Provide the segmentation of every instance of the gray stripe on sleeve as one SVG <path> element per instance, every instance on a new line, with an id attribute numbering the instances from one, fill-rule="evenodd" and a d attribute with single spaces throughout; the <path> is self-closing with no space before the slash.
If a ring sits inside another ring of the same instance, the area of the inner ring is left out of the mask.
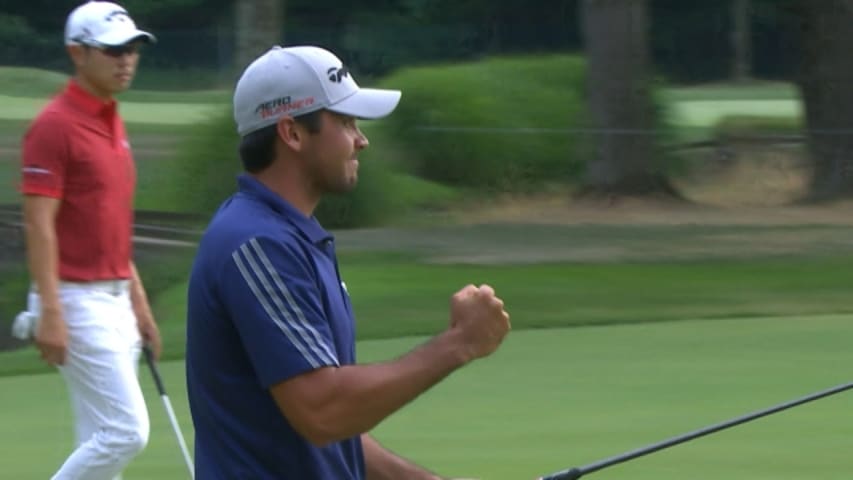
<path id="1" fill-rule="evenodd" d="M 290 309 L 298 317 L 298 325 L 304 326 L 306 331 L 303 337 L 312 348 L 316 350 L 322 349 L 324 353 L 316 352 L 321 359 L 327 359 L 336 365 L 340 365 L 335 353 L 331 351 L 326 341 L 306 318 L 303 312 L 294 299 L 278 272 L 276 271 L 268 257 L 263 251 L 261 245 L 254 239 L 253 239 L 249 242 L 277 288 L 277 290 L 270 286 L 271 294 L 276 302 L 276 306 L 284 312 L 289 312 L 280 302 L 280 298 L 276 293 L 280 292 L 284 297 Z M 307 337 L 309 334 L 314 338 Z"/>
<path id="2" fill-rule="evenodd" d="M 240 252 L 245 256 L 244 245 L 239 250 L 232 253 L 232 257 L 244 280 L 254 294 L 257 300 L 272 320 L 287 337 L 296 348 L 313 368 L 318 368 L 320 365 L 316 358 L 308 352 L 300 339 L 296 337 L 289 327 L 279 318 L 278 314 L 272 307 L 262 293 L 251 274 L 250 274 Z"/>

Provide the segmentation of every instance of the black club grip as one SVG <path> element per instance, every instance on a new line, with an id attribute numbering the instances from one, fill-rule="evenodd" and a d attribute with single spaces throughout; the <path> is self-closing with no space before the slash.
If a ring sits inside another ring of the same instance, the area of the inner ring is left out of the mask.
<path id="1" fill-rule="evenodd" d="M 143 347 L 143 353 L 147 362 L 158 391 L 161 396 L 166 395 L 165 389 L 160 375 L 155 363 L 154 357 L 153 353 L 147 345 Z"/>
<path id="2" fill-rule="evenodd" d="M 584 472 L 576 467 L 571 469 L 555 473 L 543 477 L 539 480 L 574 480 L 579 478 L 583 476 Z"/>

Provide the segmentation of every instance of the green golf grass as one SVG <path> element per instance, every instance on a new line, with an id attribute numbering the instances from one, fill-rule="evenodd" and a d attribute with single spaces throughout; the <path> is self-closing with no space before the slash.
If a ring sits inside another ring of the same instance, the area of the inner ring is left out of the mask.
<path id="1" fill-rule="evenodd" d="M 464 368 L 380 425 L 373 434 L 388 447 L 446 475 L 475 477 L 487 480 L 518 480 L 592 462 L 850 381 L 850 347 L 853 324 L 852 316 L 734 319 L 513 332 L 502 349 L 490 358 Z M 610 468 L 590 477 L 605 480 L 731 479 L 738 480 L 803 479 L 839 480 L 849 478 L 849 448 L 853 426 L 848 418 L 853 399 L 849 393 L 836 395 Z M 3 477 L 23 480 L 47 478 L 71 448 L 71 418 L 58 374 L 0 378 L 0 448 L 4 453 Z M 141 371 L 153 427 L 149 446 L 126 473 L 126 480 L 187 478 L 177 444 L 147 371 Z M 161 365 L 164 381 L 190 446 L 193 435 L 185 394 L 182 362 L 166 362 Z M 360 342 L 360 361 L 367 362 L 396 357 L 424 339 L 418 337 Z"/>
<path id="2" fill-rule="evenodd" d="M 801 103 L 797 100 L 778 99 L 756 100 L 736 99 L 738 100 L 686 100 L 674 102 L 672 106 L 673 124 L 684 127 L 698 127 L 709 128 L 725 117 L 739 115 L 758 115 L 766 117 L 800 118 L 803 113 Z"/>
<path id="3" fill-rule="evenodd" d="M 212 115 L 217 113 L 224 107 L 220 104 L 148 102 L 141 103 L 128 101 L 123 101 L 120 106 L 121 113 L 127 123 L 147 123 L 177 125 L 186 125 L 207 119 Z M 14 96 L 0 95 L 0 102 L 3 106 L 2 118 L 9 120 L 31 120 L 49 100 L 18 97 Z"/>
<path id="4" fill-rule="evenodd" d="M 688 86 L 664 86 L 662 92 L 668 100 L 675 101 L 710 100 L 791 100 L 799 98 L 799 91 L 793 83 L 762 81 L 756 81 L 747 83 L 711 83 Z"/>
<path id="5" fill-rule="evenodd" d="M 389 447 L 447 475 L 494 479 L 523 479 L 590 462 L 845 382 L 853 320 L 850 316 L 738 318 L 757 315 L 799 315 L 853 311 L 849 291 L 852 259 L 835 250 L 836 258 L 806 258 L 816 250 L 785 259 L 751 258 L 736 262 L 694 261 L 670 264 L 478 266 L 415 264 L 405 251 L 398 260 L 370 256 L 343 258 L 342 269 L 353 294 L 363 339 L 421 334 L 442 328 L 450 289 L 487 277 L 511 305 L 517 330 L 495 357 L 461 371 L 380 426 L 375 434 Z M 597 479 L 848 479 L 851 394 L 833 397 L 590 475 Z M 47 479 L 71 446 L 71 420 L 63 385 L 57 374 L 0 377 L 0 447 L 7 459 L 0 478 Z M 189 134 L 187 127 L 228 104 L 229 92 L 157 92 L 132 90 L 122 96 L 122 111 L 140 157 Z M 720 118 L 731 115 L 800 116 L 795 90 L 787 85 L 735 87 L 720 85 L 666 91 L 681 129 L 706 133 Z M 187 478 L 177 445 L 147 372 L 142 371 L 153 424 L 150 446 L 125 475 L 126 480 Z M 6 90 L 0 68 L 0 141 L 0 146 L 13 145 L 47 96 L 28 91 L 30 83 L 16 81 Z M 563 235 L 579 248 L 648 237 L 649 253 L 671 244 L 673 232 L 652 228 L 602 234 L 599 229 L 582 226 Z M 182 356 L 184 285 L 177 285 L 160 295 L 155 306 L 171 356 Z M 192 432 L 184 393 L 182 362 L 168 361 L 161 366 L 172 401 L 190 443 Z M 361 361 L 392 358 L 421 340 L 420 336 L 360 342 Z M 157 205 L 158 184 L 169 172 L 163 162 L 139 163 L 141 205 Z M 43 370 L 32 349 L 0 354 L 0 373 Z M 521 331 L 521 327 L 549 327 L 594 323 L 641 322 L 666 319 L 666 323 Z M 16 158 L 0 156 L 0 183 L 6 187 L 16 182 Z M 43 84 L 31 83 L 43 91 L 61 84 L 60 77 L 45 78 Z M 0 202 L 17 201 L 14 188 L 2 188 Z M 676 321 L 696 317 L 739 317 L 728 320 Z"/>
<path id="6" fill-rule="evenodd" d="M 68 73 L 25 67 L 0 66 L 0 92 L 5 95 L 37 99 L 43 99 L 51 97 L 63 89 L 69 80 Z M 231 94 L 228 89 L 210 90 L 171 91 L 167 90 L 149 90 L 138 88 L 139 80 L 148 77 L 156 77 L 162 73 L 148 71 L 144 69 L 140 73 L 131 89 L 119 95 L 122 100 L 137 102 L 198 103 L 229 103 Z"/>
<path id="7" fill-rule="evenodd" d="M 469 282 L 491 284 L 508 305 L 517 329 L 676 321 L 686 318 L 730 318 L 853 313 L 853 298 L 848 291 L 853 279 L 853 256 L 812 257 L 806 252 L 787 258 L 753 258 L 749 260 L 661 262 L 635 260 L 628 263 L 597 262 L 588 264 L 561 263 L 510 265 L 439 265 L 419 262 L 415 253 L 388 254 L 379 252 L 349 253 L 343 251 L 340 259 L 341 273 L 348 286 L 357 318 L 359 339 L 392 338 L 430 334 L 446 324 L 449 295 Z M 168 279 L 157 282 L 145 281 L 150 287 L 159 286 L 152 305 L 159 324 L 168 359 L 183 358 L 186 310 L 186 275 L 192 258 L 176 256 L 172 261 L 161 255 L 138 262 L 143 279 L 153 274 Z M 0 375 L 43 372 L 47 368 L 26 349 L 0 353 Z M 643 234 L 659 236 L 659 242 L 673 242 L 671 233 L 638 227 L 609 240 L 611 245 L 636 241 L 631 238 Z M 596 244 L 583 238 L 584 231 L 595 231 L 593 227 L 580 227 L 562 235 L 573 238 L 578 248 Z M 458 242 L 476 244 L 478 240 L 459 237 Z M 506 232 L 494 231 L 495 237 L 506 236 Z"/>

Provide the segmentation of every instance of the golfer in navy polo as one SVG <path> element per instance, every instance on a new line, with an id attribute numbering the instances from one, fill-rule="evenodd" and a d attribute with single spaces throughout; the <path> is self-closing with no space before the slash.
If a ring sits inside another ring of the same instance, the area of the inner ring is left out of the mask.
<path id="1" fill-rule="evenodd" d="M 400 99 L 400 91 L 359 88 L 348 70 L 334 54 L 316 47 L 273 47 L 244 70 L 234 93 L 234 114 L 241 140 L 240 155 L 246 172 L 238 180 L 239 191 L 224 202 L 211 221 L 201 241 L 189 282 L 186 368 L 189 400 L 195 431 L 195 468 L 199 480 L 269 479 L 328 480 L 436 479 L 443 478 L 383 448 L 368 432 L 381 421 L 463 365 L 495 352 L 510 329 L 509 317 L 492 287 L 467 285 L 452 296 L 447 329 L 400 358 L 383 363 L 356 365 L 355 321 L 346 286 L 339 272 L 333 236 L 321 227 L 312 214 L 324 194 L 350 191 L 357 183 L 358 153 L 369 144 L 355 122 L 390 115 Z"/>

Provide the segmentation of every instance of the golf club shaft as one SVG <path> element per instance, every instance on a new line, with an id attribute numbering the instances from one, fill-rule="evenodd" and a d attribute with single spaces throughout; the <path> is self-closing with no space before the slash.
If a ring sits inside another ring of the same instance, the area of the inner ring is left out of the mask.
<path id="1" fill-rule="evenodd" d="M 590 464 L 554 473 L 544 477 L 540 480 L 572 480 L 577 479 L 587 474 L 621 463 L 713 433 L 803 404 L 845 391 L 853 388 L 853 383 L 847 383 L 763 410 L 744 415 L 728 421 L 697 430 L 678 436 L 641 448 L 634 450 Z"/>
<path id="2" fill-rule="evenodd" d="M 157 389 L 162 401 L 171 425 L 176 436 L 191 479 L 195 479 L 194 470 L 194 465 L 184 438 L 169 398 L 167 394 L 158 369 L 156 365 L 153 353 L 147 345 L 143 347 L 143 352 L 153 378 Z"/>
<path id="3" fill-rule="evenodd" d="M 164 394 L 161 397 L 174 432 L 178 440 L 179 445 L 191 478 L 194 478 L 194 465 L 178 423 L 168 396 Z"/>

